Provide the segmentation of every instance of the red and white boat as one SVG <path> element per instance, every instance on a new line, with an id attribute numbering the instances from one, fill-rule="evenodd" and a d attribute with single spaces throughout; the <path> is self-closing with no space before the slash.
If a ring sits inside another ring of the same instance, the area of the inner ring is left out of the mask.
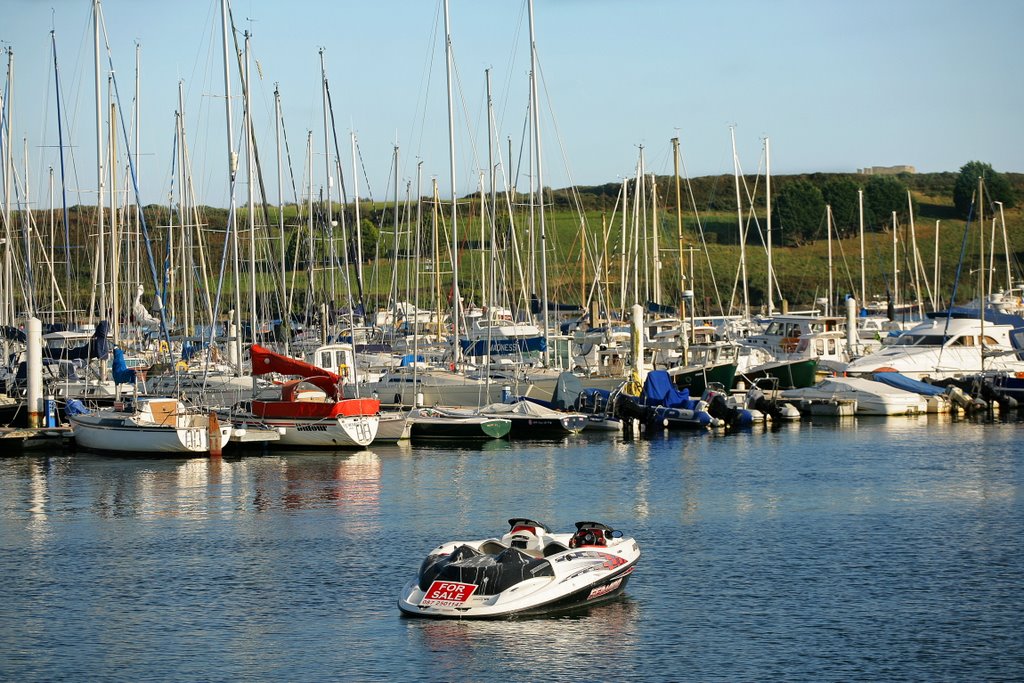
<path id="1" fill-rule="evenodd" d="M 341 399 L 341 376 L 303 361 L 278 354 L 253 343 L 251 347 L 252 371 L 254 376 L 272 373 L 300 377 L 263 392 L 250 402 L 243 402 L 233 416 L 236 427 L 258 424 L 275 429 L 281 434 L 279 441 L 270 442 L 278 446 L 305 448 L 356 448 L 368 446 L 376 437 L 379 425 L 380 400 L 365 398 Z M 268 391 L 274 391 L 273 396 L 267 396 Z"/>

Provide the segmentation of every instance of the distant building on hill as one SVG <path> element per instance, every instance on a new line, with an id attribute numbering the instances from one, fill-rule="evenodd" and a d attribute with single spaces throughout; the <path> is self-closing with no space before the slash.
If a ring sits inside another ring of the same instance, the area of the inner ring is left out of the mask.
<path id="1" fill-rule="evenodd" d="M 910 165 L 898 165 L 896 166 L 875 166 L 858 169 L 858 174 L 869 175 L 895 175 L 905 173 L 913 174 L 916 173 L 915 167 Z"/>

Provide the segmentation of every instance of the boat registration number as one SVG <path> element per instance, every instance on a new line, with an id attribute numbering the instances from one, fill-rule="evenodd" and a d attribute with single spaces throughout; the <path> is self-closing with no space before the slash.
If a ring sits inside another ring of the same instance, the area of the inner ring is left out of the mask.
<path id="1" fill-rule="evenodd" d="M 429 588 L 420 602 L 420 606 L 453 607 L 457 607 L 465 603 L 476 590 L 477 585 L 447 581 L 434 581 Z"/>

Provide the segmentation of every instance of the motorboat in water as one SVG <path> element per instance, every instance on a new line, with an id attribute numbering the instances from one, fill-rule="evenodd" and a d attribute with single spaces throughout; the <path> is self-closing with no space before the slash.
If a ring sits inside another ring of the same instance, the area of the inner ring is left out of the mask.
<path id="1" fill-rule="evenodd" d="M 525 518 L 509 519 L 510 530 L 499 538 L 447 542 L 432 550 L 422 564 L 416 577 L 404 587 L 398 601 L 399 609 L 407 616 L 439 618 L 488 619 L 545 614 L 603 602 L 621 594 L 641 555 L 635 540 L 602 523 L 587 521 L 577 522 L 575 533 L 552 533 L 544 524 Z"/>
<path id="2" fill-rule="evenodd" d="M 640 396 L 634 396 L 624 391 L 618 393 L 615 407 L 616 415 L 621 418 L 638 420 L 645 429 L 663 428 L 668 429 L 687 429 L 704 430 L 722 426 L 722 421 L 708 413 L 708 403 L 700 398 L 691 399 L 688 389 L 676 390 L 667 372 L 660 370 L 648 372 Z"/>
<path id="3" fill-rule="evenodd" d="M 805 402 L 809 405 L 815 402 L 855 401 L 856 405 L 855 410 L 856 415 L 911 415 L 926 414 L 929 410 L 927 399 L 920 395 L 869 379 L 856 377 L 830 377 L 809 388 L 786 390 L 781 393 L 783 399 L 798 402 Z"/>
<path id="4" fill-rule="evenodd" d="M 945 314 L 929 314 L 929 318 L 897 338 L 894 343 L 884 346 L 878 351 L 855 360 L 846 369 L 847 374 L 853 376 L 868 376 L 880 372 L 898 372 L 913 379 L 940 380 L 992 372 L 1024 373 L 1024 318 L 986 310 L 983 319 L 977 310 L 953 309 Z"/>

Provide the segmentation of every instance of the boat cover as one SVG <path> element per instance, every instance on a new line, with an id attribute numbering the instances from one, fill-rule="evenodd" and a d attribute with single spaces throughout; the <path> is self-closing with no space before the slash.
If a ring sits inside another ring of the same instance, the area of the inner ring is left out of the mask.
<path id="1" fill-rule="evenodd" d="M 545 576 L 555 576 L 551 563 L 544 559 L 537 559 L 515 548 L 509 548 L 498 554 L 486 554 L 467 545 L 463 545 L 446 555 L 430 555 L 424 561 L 419 572 L 419 588 L 426 592 L 435 580 L 444 580 L 478 585 L 475 595 L 496 595 L 527 579 Z"/>
<path id="2" fill-rule="evenodd" d="M 295 375 L 308 378 L 322 376 L 330 378 L 332 384 L 338 385 L 342 378 L 337 374 L 303 361 L 275 353 L 257 344 L 251 344 L 252 375 L 261 375 L 275 372 L 285 375 Z"/>
<path id="3" fill-rule="evenodd" d="M 672 382 L 671 378 L 666 371 L 660 370 L 648 372 L 641 395 L 641 403 L 650 406 L 663 406 L 669 408 L 679 408 L 693 410 L 696 402 L 690 399 L 689 390 L 685 388 L 681 390 L 676 389 Z"/>
<path id="4" fill-rule="evenodd" d="M 119 384 L 131 384 L 135 382 L 136 378 L 136 371 L 127 367 L 123 350 L 119 348 L 115 348 L 114 353 L 114 357 L 112 367 L 112 376 L 115 382 Z"/>
<path id="5" fill-rule="evenodd" d="M 506 415 L 515 415 L 539 418 L 555 418 L 559 419 L 567 415 L 532 401 L 524 400 L 513 403 L 493 403 L 485 406 L 479 409 L 480 414 L 505 416 Z"/>
<path id="6" fill-rule="evenodd" d="M 564 410 L 573 409 L 578 397 L 584 390 L 583 385 L 579 377 L 570 372 L 566 371 L 561 373 L 556 381 L 556 386 L 552 396 L 551 403 L 553 408 Z"/>
<path id="7" fill-rule="evenodd" d="M 107 320 L 100 320 L 88 344 L 69 349 L 65 348 L 56 349 L 44 347 L 42 351 L 43 357 L 60 360 L 88 360 L 92 359 L 105 360 L 109 357 L 110 344 L 108 338 L 110 326 Z"/>
<path id="8" fill-rule="evenodd" d="M 876 372 L 873 376 L 876 381 L 883 383 L 895 388 L 926 396 L 932 396 L 945 394 L 945 388 L 910 378 L 898 372 Z"/>

